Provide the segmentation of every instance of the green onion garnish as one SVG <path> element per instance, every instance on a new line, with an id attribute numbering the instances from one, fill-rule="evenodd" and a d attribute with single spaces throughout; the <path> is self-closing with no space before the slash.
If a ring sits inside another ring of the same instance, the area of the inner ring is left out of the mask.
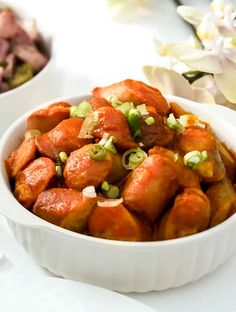
<path id="1" fill-rule="evenodd" d="M 62 177 L 62 169 L 61 165 L 56 165 L 55 168 L 56 172 L 56 176 L 59 178 Z"/>
<path id="2" fill-rule="evenodd" d="M 109 185 L 107 181 L 104 181 L 101 186 L 101 189 L 104 191 L 108 191 L 109 189 Z"/>
<path id="3" fill-rule="evenodd" d="M 82 101 L 79 105 L 74 105 L 70 107 L 70 117 L 79 117 L 84 118 L 88 116 L 92 111 L 92 108 L 90 104 L 86 101 Z"/>
<path id="4" fill-rule="evenodd" d="M 109 151 L 115 154 L 117 153 L 117 151 L 115 145 L 113 144 L 116 140 L 114 136 L 111 136 L 104 145 L 104 148 Z"/>
<path id="5" fill-rule="evenodd" d="M 127 118 L 130 128 L 131 128 L 134 139 L 141 138 L 141 114 L 139 110 L 135 109 L 130 109 L 132 110 L 129 110 Z"/>
<path id="6" fill-rule="evenodd" d="M 25 132 L 25 139 L 29 139 L 33 137 L 35 137 L 41 134 L 42 133 L 38 130 L 36 129 L 32 129 Z"/>
<path id="7" fill-rule="evenodd" d="M 124 103 L 116 107 L 116 109 L 121 111 L 127 118 L 128 116 L 128 114 L 130 110 L 134 108 L 134 104 L 131 102 L 124 102 Z"/>
<path id="8" fill-rule="evenodd" d="M 96 144 L 91 147 L 90 148 L 88 151 L 90 158 L 96 160 L 102 160 L 104 159 L 106 155 L 106 151 L 104 147 L 98 144 Z"/>
<path id="9" fill-rule="evenodd" d="M 107 198 L 114 199 L 119 197 L 120 191 L 118 187 L 114 185 L 109 185 L 109 189 L 108 190 L 103 192 L 103 193 Z"/>
<path id="10" fill-rule="evenodd" d="M 155 123 L 155 119 L 153 117 L 149 117 L 145 119 L 145 123 L 149 126 L 153 125 Z"/>
<path id="11" fill-rule="evenodd" d="M 168 117 L 166 121 L 167 126 L 173 130 L 179 132 L 180 132 L 184 131 L 184 127 L 178 122 L 173 113 L 171 113 Z"/>
<path id="12" fill-rule="evenodd" d="M 185 165 L 193 169 L 195 169 L 198 165 L 202 163 L 206 160 L 208 156 L 207 151 L 201 151 L 203 152 L 197 151 L 192 151 L 190 152 L 186 153 L 183 159 Z"/>
<path id="13" fill-rule="evenodd" d="M 67 152 L 62 151 L 59 153 L 59 157 L 62 163 L 66 163 L 66 162 L 68 158 L 68 157 L 66 153 Z"/>
<path id="14" fill-rule="evenodd" d="M 128 170 L 132 170 L 134 169 L 144 161 L 148 156 L 141 148 L 137 148 L 135 149 L 131 149 L 127 151 L 123 154 L 122 161 L 123 166 Z"/>

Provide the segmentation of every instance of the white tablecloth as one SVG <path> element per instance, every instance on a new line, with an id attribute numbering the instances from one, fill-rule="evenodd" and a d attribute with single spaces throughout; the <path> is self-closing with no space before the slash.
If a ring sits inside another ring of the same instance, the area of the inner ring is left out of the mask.
<path id="1" fill-rule="evenodd" d="M 54 1 L 9 0 L 27 8 L 32 14 L 43 20 L 45 24 L 53 32 L 55 51 L 55 84 L 57 88 L 57 96 L 87 93 L 95 86 L 107 84 L 127 78 L 144 79 L 141 68 L 143 64 L 155 64 L 155 51 L 153 41 L 155 37 L 165 41 L 177 41 L 186 40 L 191 33 L 190 29 L 186 25 L 176 14 L 173 2 L 169 0 L 152 0 L 153 10 L 140 15 L 135 19 L 121 23 L 116 22 L 111 20 L 102 0 L 80 0 Z M 201 311 L 212 312 L 236 312 L 236 254 L 234 254 L 227 263 L 221 266 L 218 270 L 196 282 L 177 289 L 143 294 L 132 294 L 128 295 L 162 312 L 197 312 Z M 0 221 L 0 249 L 10 260 L 12 265 L 7 268 L 15 273 L 28 274 L 51 275 L 46 271 L 35 264 L 14 239 L 5 221 L 1 216 Z M 209 1 L 183 1 L 187 3 L 196 3 L 203 8 Z M 0 267 L 0 274 L 6 274 L 7 270 Z"/>

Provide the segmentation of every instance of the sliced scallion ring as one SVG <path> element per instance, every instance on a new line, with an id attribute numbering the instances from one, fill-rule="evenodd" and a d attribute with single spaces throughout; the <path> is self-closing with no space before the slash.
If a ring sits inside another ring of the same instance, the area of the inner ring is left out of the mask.
<path id="1" fill-rule="evenodd" d="M 114 199 L 119 197 L 120 191 L 118 186 L 114 185 L 111 185 L 110 183 L 108 190 L 104 190 L 103 193 L 107 198 Z"/>
<path id="2" fill-rule="evenodd" d="M 35 137 L 41 134 L 42 133 L 38 130 L 36 129 L 32 129 L 25 132 L 25 139 L 29 139 L 33 137 Z"/>
<path id="3" fill-rule="evenodd" d="M 141 148 L 137 148 L 135 149 L 131 149 L 127 151 L 123 154 L 122 161 L 123 166 L 128 170 L 132 170 L 134 169 L 144 161 L 148 156 Z"/>
<path id="4" fill-rule="evenodd" d="M 124 102 L 124 103 L 116 107 L 117 110 L 119 110 L 127 117 L 130 110 L 134 108 L 134 104 L 131 102 Z"/>
<path id="5" fill-rule="evenodd" d="M 169 115 L 166 121 L 167 126 L 173 130 L 177 132 L 181 132 L 184 131 L 184 128 L 178 121 L 175 117 L 173 113 L 169 114 Z"/>
<path id="6" fill-rule="evenodd" d="M 62 163 L 66 163 L 66 162 L 68 158 L 68 157 L 66 153 L 67 152 L 62 151 L 59 153 L 59 157 Z"/>
<path id="7" fill-rule="evenodd" d="M 142 104 L 135 107 L 141 112 L 139 113 L 143 116 L 150 114 L 149 113 L 146 108 L 146 105 L 144 104 Z"/>
<path id="8" fill-rule="evenodd" d="M 116 148 L 114 144 L 115 141 L 116 143 L 116 140 L 114 136 L 111 136 L 104 145 L 104 148 L 109 151 L 113 153 L 114 154 L 118 153 L 117 152 Z"/>
<path id="9" fill-rule="evenodd" d="M 129 110 L 127 118 L 130 128 L 131 128 L 134 139 L 141 138 L 141 114 L 139 110 L 135 109 L 130 109 L 132 110 Z"/>
<path id="10" fill-rule="evenodd" d="M 79 117 L 84 118 L 88 116 L 88 115 L 92 113 L 92 108 L 90 103 L 86 101 L 82 101 L 79 105 L 72 105 L 70 108 L 70 117 Z"/>
<path id="11" fill-rule="evenodd" d="M 96 144 L 91 147 L 90 148 L 88 151 L 90 158 L 94 160 L 102 160 L 104 159 L 106 155 L 106 151 L 104 147 L 98 144 Z"/>
<path id="12" fill-rule="evenodd" d="M 145 123 L 149 126 L 153 125 L 155 123 L 155 119 L 154 118 L 150 116 L 151 117 L 149 117 L 145 119 Z"/>
<path id="13" fill-rule="evenodd" d="M 109 183 L 106 181 L 104 181 L 101 186 L 101 189 L 104 191 L 108 191 L 109 189 Z"/>
<path id="14" fill-rule="evenodd" d="M 207 151 L 201 151 L 203 152 L 197 151 L 191 151 L 184 155 L 184 156 L 183 160 L 185 165 L 193 169 L 195 169 L 198 165 L 202 163 L 206 160 L 208 156 Z"/>
<path id="15" fill-rule="evenodd" d="M 62 172 L 63 174 L 62 170 L 62 166 L 60 165 L 56 165 L 55 167 L 56 175 L 58 178 L 62 177 Z"/>

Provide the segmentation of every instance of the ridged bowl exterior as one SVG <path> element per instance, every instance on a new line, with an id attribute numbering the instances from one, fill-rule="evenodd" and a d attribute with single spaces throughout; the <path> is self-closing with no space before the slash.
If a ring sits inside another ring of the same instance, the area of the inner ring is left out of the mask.
<path id="1" fill-rule="evenodd" d="M 221 264 L 227 260 L 235 248 L 236 242 L 236 214 L 221 224 L 211 229 L 198 234 L 183 238 L 159 242 L 127 242 L 113 241 L 95 238 L 72 232 L 53 225 L 35 216 L 20 205 L 13 196 L 9 187 L 4 165 L 4 160 L 17 145 L 19 138 L 25 131 L 25 122 L 27 115 L 25 115 L 14 124 L 3 137 L 0 143 L 0 197 L 1 201 L 0 212 L 7 217 L 9 225 L 17 240 L 38 264 L 55 274 L 70 279 L 89 283 L 122 292 L 146 292 L 154 290 L 162 290 L 180 286 L 198 279 L 214 270 Z M 209 121 L 220 138 L 236 151 L 236 129 L 215 114 L 205 110 L 203 106 L 189 101 L 168 96 L 169 101 L 176 101 L 182 104 L 185 108 L 198 114 Z M 79 103 L 83 96 L 64 99 L 72 103 Z M 208 109 L 211 110 L 211 106 L 207 105 Z"/>

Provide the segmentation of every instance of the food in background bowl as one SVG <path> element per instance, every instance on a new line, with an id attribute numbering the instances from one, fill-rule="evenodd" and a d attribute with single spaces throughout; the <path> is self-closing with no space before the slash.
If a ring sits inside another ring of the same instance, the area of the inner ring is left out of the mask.
<path id="1" fill-rule="evenodd" d="M 17 87 L 29 80 L 41 70 L 48 62 L 48 58 L 42 39 L 39 34 L 34 20 L 25 20 L 22 18 L 18 18 L 15 12 L 10 8 L 4 8 L 0 10 L 0 93 L 4 92 Z"/>
<path id="2" fill-rule="evenodd" d="M 208 123 L 203 121 L 196 115 L 186 111 L 176 103 L 168 103 L 158 90 L 138 81 L 126 80 L 107 87 L 94 89 L 92 96 L 75 105 L 65 102 L 58 102 L 32 113 L 28 118 L 25 138 L 17 150 L 12 152 L 6 162 L 8 174 L 11 179 L 15 197 L 24 207 L 43 219 L 54 224 L 79 233 L 112 240 L 137 241 L 167 240 L 187 236 L 201 232 L 224 221 L 235 212 L 236 196 L 234 189 L 236 163 L 232 152 L 218 140 Z"/>

